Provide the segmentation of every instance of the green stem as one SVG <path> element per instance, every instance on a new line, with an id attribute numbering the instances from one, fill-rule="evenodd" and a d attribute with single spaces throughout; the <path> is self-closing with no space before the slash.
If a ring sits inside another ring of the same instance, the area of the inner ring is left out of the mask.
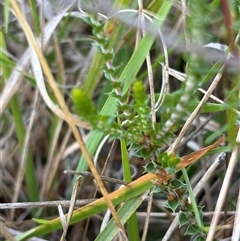
<path id="1" fill-rule="evenodd" d="M 189 180 L 187 172 L 185 168 L 183 168 L 182 171 L 185 181 L 187 185 L 187 189 L 189 194 L 192 206 L 195 216 L 197 223 L 200 229 L 202 229 L 203 225 L 197 206 L 193 192 L 193 189 L 192 191 L 190 180 Z"/>
<path id="2" fill-rule="evenodd" d="M 127 181 L 131 182 L 132 180 L 131 175 L 131 171 L 128 157 L 128 153 L 125 140 L 123 139 L 120 140 L 121 148 L 122 160 L 123 168 L 123 172 L 124 180 Z M 140 240 L 139 235 L 138 221 L 137 220 L 136 212 L 134 212 L 130 217 L 127 222 L 127 228 L 129 240 L 135 241 L 139 241 Z"/>
<path id="3" fill-rule="evenodd" d="M 26 182 L 29 199 L 31 201 L 38 201 L 39 199 L 38 186 L 36 178 L 32 155 L 28 152 L 26 161 L 25 172 L 25 180 Z M 22 114 L 21 112 L 17 95 L 14 95 L 10 103 L 16 129 L 16 133 L 21 151 L 23 150 L 25 135 L 25 129 L 24 124 L 22 118 Z"/>
<path id="4" fill-rule="evenodd" d="M 109 196 L 115 206 L 127 201 L 134 197 L 142 194 L 154 186 L 151 181 L 155 176 L 151 174 L 147 174 L 136 180 L 124 187 L 118 190 L 113 193 L 109 194 Z M 73 224 L 92 216 L 105 210 L 108 208 L 104 198 L 101 198 L 89 204 L 74 211 L 71 219 L 70 223 Z M 49 233 L 62 228 L 60 218 L 55 218 L 54 220 L 48 221 L 43 224 L 39 226 L 29 230 L 15 237 L 17 241 L 27 240 L 32 237 L 37 236 L 42 236 Z"/>

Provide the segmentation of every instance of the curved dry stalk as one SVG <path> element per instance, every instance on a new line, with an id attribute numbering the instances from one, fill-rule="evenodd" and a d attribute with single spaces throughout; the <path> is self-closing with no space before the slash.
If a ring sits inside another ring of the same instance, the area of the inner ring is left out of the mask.
<path id="1" fill-rule="evenodd" d="M 0 100 L 1 106 L 0 110 L 0 114 L 1 116 L 7 106 L 14 95 L 19 89 L 22 83 L 23 79 L 23 77 L 22 72 L 26 71 L 29 67 L 30 63 L 31 51 L 29 47 L 25 52 L 22 57 L 18 62 L 18 64 L 14 70 L 13 70 L 9 79 L 5 86 L 0 96 Z"/>
<path id="2" fill-rule="evenodd" d="M 233 150 L 231 155 L 226 173 L 218 199 L 216 206 L 215 211 L 210 227 L 206 241 L 212 241 L 214 237 L 214 235 L 219 218 L 220 214 L 220 212 L 222 209 L 228 189 L 232 175 L 232 174 L 237 163 L 239 152 L 239 147 L 236 145 Z M 240 130 L 239 128 L 239 132 L 240 134 Z"/>
<path id="3" fill-rule="evenodd" d="M 155 129 L 156 118 L 155 107 L 155 93 L 153 79 L 153 73 L 151 59 L 150 53 L 149 52 L 146 56 L 146 60 L 148 76 L 148 79 L 150 91 L 151 109 L 151 110 L 152 128 Z M 143 6 L 142 1 L 138 0 L 139 6 L 139 10 L 138 10 L 140 21 L 141 26 L 142 30 L 142 35 L 145 36 L 146 34 L 146 28 L 144 15 L 143 10 Z"/>
<path id="4" fill-rule="evenodd" d="M 93 160 L 95 165 L 96 165 L 101 151 L 104 145 L 107 141 L 109 137 L 109 135 L 105 136 L 101 141 L 100 144 L 99 144 L 94 156 L 94 159 Z"/>
<path id="5" fill-rule="evenodd" d="M 218 73 L 211 84 L 206 93 L 201 100 L 195 109 L 191 114 L 185 123 L 178 136 L 174 142 L 168 149 L 167 151 L 170 156 L 175 151 L 186 132 L 189 128 L 191 124 L 198 114 L 202 107 L 208 99 L 216 87 L 221 78 L 223 69 L 224 69 L 225 65 L 223 65 Z"/>
<path id="6" fill-rule="evenodd" d="M 36 74 L 39 74 L 39 69 L 43 68 L 42 69 L 45 75 L 49 82 L 49 84 L 52 89 L 57 101 L 62 109 L 66 120 L 72 130 L 74 136 L 78 142 L 83 154 L 86 159 L 90 169 L 96 180 L 107 204 L 112 213 L 114 219 L 119 230 L 119 234 L 126 240 L 128 240 L 123 227 L 118 216 L 114 206 L 108 195 L 107 191 L 95 166 L 83 140 L 81 135 L 78 130 L 71 115 L 67 105 L 60 91 L 57 86 L 54 78 L 48 65 L 46 60 L 35 39 L 32 32 L 23 15 L 16 0 L 10 0 L 11 5 L 16 15 L 18 20 L 22 26 L 24 32 L 32 51 L 32 60 L 34 64 L 39 66 L 37 67 L 33 66 L 33 69 L 36 79 L 40 77 Z"/>
<path id="7" fill-rule="evenodd" d="M 160 29 L 159 31 L 159 35 L 162 43 L 164 56 L 165 56 L 165 68 L 162 67 L 162 85 L 158 101 L 157 102 L 155 108 L 155 112 L 157 112 L 162 105 L 163 104 L 168 92 L 169 86 L 169 63 L 168 52 L 166 44 L 165 39 Z"/>
<path id="8" fill-rule="evenodd" d="M 3 90 L 0 97 L 1 106 L 0 110 L 0 114 L 1 116 L 3 112 L 9 103 L 13 96 L 19 89 L 22 83 L 23 79 L 23 75 L 22 73 L 28 69 L 30 65 L 31 51 L 30 47 L 29 47 L 18 62 L 17 66 L 15 68 L 12 72 L 10 77 Z M 51 36 L 64 15 L 64 13 L 60 14 L 54 18 L 49 22 L 44 30 L 44 34 L 43 49 L 45 49 L 46 48 Z M 70 8 L 66 8 L 66 12 L 68 9 Z"/>

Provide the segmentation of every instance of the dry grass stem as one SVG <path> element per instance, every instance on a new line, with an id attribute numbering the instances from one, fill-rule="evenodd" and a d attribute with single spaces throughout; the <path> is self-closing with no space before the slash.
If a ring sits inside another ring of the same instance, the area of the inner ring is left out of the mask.
<path id="1" fill-rule="evenodd" d="M 8 203 L 1 203 L 0 205 L 0 209 L 20 209 L 35 208 L 39 208 L 46 207 L 44 208 L 51 207 L 55 207 L 59 205 L 61 205 L 61 207 L 69 207 L 70 205 L 70 201 L 68 200 L 59 200 L 55 201 L 51 201 L 35 202 L 26 202 Z M 96 200 L 97 199 L 86 199 L 84 200 L 76 200 L 76 202 L 75 206 L 78 207 L 83 206 L 92 202 Z"/>
<path id="2" fill-rule="evenodd" d="M 52 171 L 53 161 L 54 163 L 56 159 L 53 159 L 54 153 L 60 133 L 62 128 L 63 122 L 60 118 L 56 123 L 56 127 L 53 139 L 50 146 L 47 159 L 47 162 L 43 171 L 43 175 L 41 192 L 41 196 L 44 197 L 47 193 L 52 182 L 52 178 L 48 178 L 52 175 Z M 56 173 L 54 172 L 53 172 L 54 175 Z M 69 133 L 67 136 L 69 137 Z"/>
<path id="3" fill-rule="evenodd" d="M 146 215 L 145 218 L 144 226 L 143 231 L 142 238 L 141 236 L 141 241 L 145 241 L 147 236 L 148 228 L 149 225 L 151 212 L 153 199 L 153 194 L 150 190 L 150 193 L 148 197 L 148 200 L 147 211 L 145 215 Z"/>
<path id="4" fill-rule="evenodd" d="M 4 224 L 4 223 L 0 221 L 0 229 L 1 233 L 4 237 L 10 241 L 16 241 L 16 240 L 11 234 L 8 230 L 8 229 Z"/>
<path id="5" fill-rule="evenodd" d="M 61 238 L 60 241 L 64 241 L 66 237 L 67 232 L 70 222 L 70 220 L 72 216 L 75 206 L 77 198 L 78 193 L 80 188 L 80 186 L 82 182 L 82 176 L 80 176 L 76 179 L 75 184 L 73 190 L 73 191 L 70 203 L 69 209 L 67 214 L 66 219 L 65 218 L 65 216 L 62 217 L 63 220 L 64 218 L 65 220 L 65 226 L 63 226 L 63 233 Z"/>
<path id="6" fill-rule="evenodd" d="M 222 76 L 222 72 L 224 68 L 224 64 L 212 82 L 206 93 L 199 103 L 197 107 L 195 109 L 191 114 L 185 123 L 178 136 L 174 142 L 169 148 L 167 151 L 169 155 L 170 154 L 174 153 L 174 152 L 178 146 L 181 140 L 198 114 L 203 105 L 205 104 L 209 97 L 215 89 Z"/>
<path id="7" fill-rule="evenodd" d="M 214 215 L 211 223 L 209 232 L 208 233 L 206 241 L 212 241 L 214 237 L 214 235 L 218 221 L 219 220 L 220 212 L 222 209 L 226 196 L 229 186 L 231 178 L 232 178 L 232 174 L 237 163 L 239 152 L 239 147 L 237 146 L 235 146 L 232 152 L 229 163 L 223 183 L 218 199 L 216 206 Z"/>
<path id="8" fill-rule="evenodd" d="M 68 108 L 56 84 L 53 76 L 49 68 L 45 58 L 40 50 L 34 37 L 31 30 L 22 14 L 20 9 L 15 0 L 11 0 L 11 5 L 14 10 L 19 21 L 22 25 L 23 29 L 28 40 L 29 44 L 32 48 L 32 61 L 34 57 L 34 65 L 40 61 L 42 69 L 46 76 L 58 102 L 60 106 L 63 110 L 66 120 L 71 128 L 74 135 L 79 144 L 83 154 L 85 156 L 89 166 L 94 176 L 109 207 L 115 220 L 120 232 L 124 236 L 126 236 L 124 229 L 118 217 L 115 209 L 111 201 L 108 196 L 108 194 L 100 177 L 93 163 L 90 155 L 84 143 L 80 134 L 75 125 L 74 121 L 71 116 Z M 40 76 L 36 76 L 35 75 L 36 79 Z"/>

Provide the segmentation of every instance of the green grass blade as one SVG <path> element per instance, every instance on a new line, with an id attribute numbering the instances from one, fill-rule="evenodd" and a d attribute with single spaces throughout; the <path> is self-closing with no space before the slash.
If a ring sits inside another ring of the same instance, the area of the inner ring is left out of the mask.
<path id="1" fill-rule="evenodd" d="M 9 22 L 10 12 L 10 2 L 9 0 L 5 0 L 4 3 L 4 27 L 6 34 L 8 31 Z"/>
<path id="2" fill-rule="evenodd" d="M 131 171 L 129 162 L 128 153 L 125 141 L 123 138 L 122 140 L 120 140 L 121 147 L 121 151 L 123 170 L 123 176 L 125 181 L 131 182 L 132 180 L 131 175 Z M 131 216 L 129 218 L 127 222 L 127 231 L 129 240 L 134 241 L 138 241 L 140 240 L 139 235 L 139 231 L 137 217 L 135 212 L 133 212 Z"/>
<path id="3" fill-rule="evenodd" d="M 96 52 L 96 53 L 93 59 L 92 63 L 90 67 L 90 71 L 88 71 L 88 73 L 85 79 L 83 87 L 84 91 L 90 96 L 92 96 L 97 85 L 102 75 L 102 69 L 95 66 L 104 66 L 104 62 L 102 56 L 100 52 Z"/>
<path id="4" fill-rule="evenodd" d="M 25 168 L 24 172 L 27 189 L 28 197 L 29 195 L 29 200 L 34 202 L 39 200 L 39 195 L 38 190 L 39 190 L 35 172 L 35 170 L 32 156 L 30 152 L 28 152 L 26 162 Z M 10 102 L 11 110 L 13 115 L 16 131 L 16 133 L 21 151 L 23 150 L 25 135 L 25 129 L 23 121 L 22 114 L 19 103 L 17 95 L 14 95 Z"/>
<path id="5" fill-rule="evenodd" d="M 147 174 L 128 185 L 109 195 L 112 201 L 115 206 L 120 204 L 137 196 L 138 196 L 147 191 L 154 186 L 150 180 L 155 176 L 152 174 Z M 70 223 L 73 224 L 99 213 L 107 209 L 108 207 L 103 197 L 102 198 L 92 203 L 78 209 L 74 211 L 72 218 Z M 57 218 L 52 220 L 45 224 L 41 225 L 15 237 L 19 241 L 27 240 L 32 237 L 37 236 L 42 236 L 46 234 L 50 233 L 58 229 L 61 229 L 61 223 L 59 218 Z"/>
<path id="6" fill-rule="evenodd" d="M 122 205 L 118 212 L 118 215 L 122 224 L 124 224 L 132 215 L 142 202 L 143 200 L 144 195 L 140 197 L 136 197 L 128 201 Z M 113 219 L 111 219 L 103 231 L 99 234 L 95 240 L 96 241 L 111 241 L 118 232 L 118 228 L 115 223 Z M 137 239 L 132 239 L 128 232 L 128 239 L 132 241 Z M 137 237 L 138 235 L 138 229 L 137 231 Z"/>
<path id="7" fill-rule="evenodd" d="M 198 227 L 201 229 L 202 229 L 203 225 L 197 206 L 193 192 L 190 181 L 188 177 L 188 174 L 185 168 L 183 168 L 182 171 L 185 181 L 187 185 L 187 189 L 189 194 L 192 205 L 193 211 L 194 212 Z"/>
<path id="8" fill-rule="evenodd" d="M 32 0 L 30 0 L 29 3 L 30 3 L 30 7 L 33 19 L 33 22 L 35 26 L 36 31 L 38 35 L 41 33 L 41 29 L 40 22 L 37 11 L 36 1 Z"/>

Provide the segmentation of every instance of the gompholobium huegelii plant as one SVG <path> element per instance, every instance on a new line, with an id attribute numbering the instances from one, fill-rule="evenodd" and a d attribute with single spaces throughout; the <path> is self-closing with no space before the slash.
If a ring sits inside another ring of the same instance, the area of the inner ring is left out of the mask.
<path id="1" fill-rule="evenodd" d="M 92 33 L 95 41 L 94 45 L 104 58 L 105 64 L 103 69 L 106 80 L 110 81 L 112 86 L 113 90 L 109 95 L 117 99 L 118 104 L 115 116 L 102 115 L 97 110 L 91 99 L 81 88 L 76 88 L 72 90 L 72 98 L 75 112 L 90 123 L 94 129 L 101 131 L 113 139 L 117 138 L 125 140 L 130 150 L 134 150 L 137 155 L 149 161 L 145 166 L 145 171 L 155 173 L 157 179 L 153 182 L 155 186 L 153 192 L 161 192 L 165 194 L 168 201 L 166 207 L 170 209 L 174 212 L 178 211 L 180 226 L 187 225 L 186 235 L 196 235 L 195 241 L 200 241 L 205 239 L 205 235 L 204 226 L 202 222 L 202 207 L 196 205 L 193 199 L 191 204 L 186 197 L 187 193 L 191 192 L 190 183 L 184 184 L 181 180 L 172 179 L 172 175 L 182 169 L 179 165 L 182 159 L 174 155 L 174 151 L 170 152 L 162 151 L 162 147 L 168 144 L 174 136 L 174 132 L 179 129 L 177 122 L 184 116 L 186 116 L 186 108 L 198 85 L 205 78 L 204 74 L 197 73 L 201 65 L 201 61 L 196 53 L 191 51 L 194 45 L 198 46 L 202 44 L 201 38 L 204 26 L 200 20 L 206 12 L 202 2 L 198 1 L 189 1 L 189 11 L 199 10 L 187 20 L 187 37 L 188 61 L 186 69 L 187 75 L 186 81 L 181 88 L 181 95 L 177 104 L 172 113 L 164 112 L 165 107 L 161 109 L 161 122 L 154 123 L 154 129 L 151 117 L 150 96 L 147 92 L 145 87 L 142 81 L 135 81 L 127 93 L 123 95 L 122 84 L 118 80 L 116 73 L 117 67 L 113 65 L 114 55 L 114 49 L 108 49 L 109 40 L 104 31 L 104 24 L 98 20 L 95 14 L 91 13 L 85 13 L 84 19 L 93 29 Z"/>

